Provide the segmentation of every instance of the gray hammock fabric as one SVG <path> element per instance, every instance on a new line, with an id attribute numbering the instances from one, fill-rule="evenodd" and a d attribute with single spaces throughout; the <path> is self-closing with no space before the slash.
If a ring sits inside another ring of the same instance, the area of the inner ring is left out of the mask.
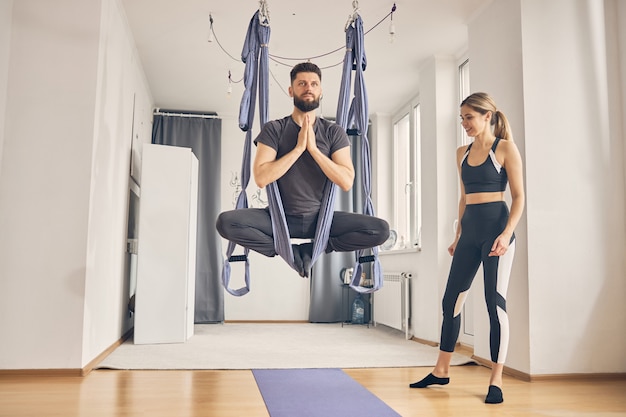
<path id="1" fill-rule="evenodd" d="M 245 88 L 240 105 L 239 126 L 246 134 L 241 170 L 241 184 L 242 190 L 238 197 L 235 209 L 248 208 L 247 188 L 250 178 L 252 134 L 251 128 L 253 123 L 255 106 L 255 100 L 257 92 L 257 83 L 260 87 L 261 95 L 265 98 L 259 97 L 261 129 L 269 118 L 267 109 L 268 101 L 268 46 L 270 35 L 269 21 L 260 22 L 260 12 L 258 10 L 251 19 L 242 52 L 242 60 L 245 64 L 244 77 L 244 84 Z M 239 296 L 246 295 L 250 291 L 249 254 L 249 249 L 244 247 L 244 255 L 233 256 L 236 243 L 229 242 L 222 271 L 222 280 L 224 288 L 232 295 Z M 231 289 L 229 285 L 231 270 L 230 261 L 245 261 L 245 286 L 238 289 Z"/>
<path id="2" fill-rule="evenodd" d="M 364 202 L 363 214 L 374 216 L 374 210 L 371 198 L 371 162 L 369 145 L 367 136 L 368 122 L 368 100 L 363 73 L 367 65 L 364 47 L 364 38 L 363 23 L 361 17 L 357 15 L 355 21 L 346 29 L 346 53 L 344 59 L 341 85 L 336 116 L 336 123 L 346 130 L 354 126 L 362 138 L 361 158 L 362 166 L 362 178 Z M 350 286 L 355 290 L 362 293 L 368 293 L 373 292 L 381 288 L 383 284 L 382 268 L 378 259 L 378 247 L 373 247 L 371 256 L 363 256 L 364 250 L 356 251 L 356 261 Z M 359 286 L 364 262 L 372 262 L 372 281 L 373 285 L 371 288 Z M 349 103 L 352 70 L 355 70 L 354 97 L 350 105 Z"/>
<path id="3" fill-rule="evenodd" d="M 245 64 L 244 77 L 245 89 L 240 106 L 239 125 L 246 133 L 241 173 L 242 190 L 237 200 L 236 209 L 248 207 L 246 190 L 250 177 L 250 169 L 252 136 L 251 127 L 254 119 L 255 101 L 258 86 L 261 130 L 268 121 L 269 83 L 268 77 L 269 73 L 268 63 L 269 57 L 268 46 L 270 35 L 269 21 L 261 21 L 258 10 L 250 21 L 241 58 Z M 295 270 L 293 249 L 277 183 L 273 182 L 266 187 L 276 252 Z M 236 244 L 229 242 L 222 272 L 222 279 L 224 287 L 231 295 L 240 296 L 247 294 L 250 290 L 249 249 L 244 248 L 244 255 L 233 255 Z M 327 179 L 325 187 L 313 244 L 312 265 L 324 252 L 328 242 L 334 210 L 337 186 Z M 359 98 L 354 101 L 360 105 L 364 116 L 355 119 L 357 127 L 366 126 L 359 131 L 365 132 L 367 128 L 367 99 L 361 70 L 360 75 L 355 84 L 355 93 L 358 84 Z M 230 289 L 231 261 L 245 261 L 245 286 L 238 289 Z M 365 257 L 367 262 L 375 260 L 374 286 L 370 288 L 360 287 L 356 278 L 351 285 L 358 292 L 373 292 L 381 287 L 375 283 L 382 281 L 376 278 L 376 271 L 381 269 L 377 259 L 377 248 L 374 248 L 374 257 Z M 340 93 L 347 110 L 347 97 L 350 87 L 350 69 L 346 79 L 344 67 L 344 82 L 348 81 L 348 87 Z M 364 176 L 368 179 L 366 189 L 370 190 L 370 174 L 369 149 L 366 145 L 367 164 Z M 355 270 L 361 278 L 362 249 L 356 253 L 357 263 Z M 350 61 L 349 69 L 357 55 L 347 53 L 343 63 Z M 373 213 L 368 191 L 365 214 Z M 356 22 L 360 30 L 361 46 L 363 37 L 362 23 L 359 16 Z M 351 26 L 347 33 L 352 33 L 355 29 Z M 358 62 L 364 63 L 364 58 L 358 58 Z M 341 125 L 345 130 L 348 121 Z M 347 39 L 353 38 L 347 34 Z"/>

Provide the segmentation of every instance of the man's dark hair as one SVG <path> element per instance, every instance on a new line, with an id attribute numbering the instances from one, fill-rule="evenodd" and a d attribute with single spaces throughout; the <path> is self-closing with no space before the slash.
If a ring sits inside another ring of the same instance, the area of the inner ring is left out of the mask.
<path id="1" fill-rule="evenodd" d="M 321 70 L 317 65 L 310 62 L 304 62 L 298 64 L 294 66 L 290 73 L 291 80 L 292 84 L 296 78 L 298 73 L 305 72 L 311 72 L 317 74 L 321 81 L 322 77 Z"/>

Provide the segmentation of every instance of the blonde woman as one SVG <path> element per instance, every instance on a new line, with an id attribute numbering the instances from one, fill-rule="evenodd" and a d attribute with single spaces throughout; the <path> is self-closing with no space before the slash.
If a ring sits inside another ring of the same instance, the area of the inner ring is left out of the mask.
<path id="1" fill-rule="evenodd" d="M 461 123 L 468 136 L 475 138 L 473 143 L 457 148 L 457 164 L 460 177 L 461 196 L 459 203 L 459 219 L 455 239 L 447 250 L 453 257 L 443 301 L 443 320 L 439 356 L 433 371 L 420 381 L 410 384 L 410 388 L 423 388 L 433 385 L 445 385 L 449 383 L 450 362 L 459 334 L 462 308 L 474 277 L 480 265 L 483 264 L 485 296 L 490 322 L 490 345 L 492 369 L 485 403 L 503 403 L 502 374 L 509 341 L 509 324 L 506 308 L 506 296 L 515 248 L 515 230 L 524 209 L 524 199 L 522 164 L 520 153 L 513 140 L 509 124 L 504 114 L 498 110 L 493 99 L 487 93 L 474 93 L 462 101 L 460 108 Z M 512 200 L 510 212 L 505 200 L 507 182 L 509 186 Z"/>

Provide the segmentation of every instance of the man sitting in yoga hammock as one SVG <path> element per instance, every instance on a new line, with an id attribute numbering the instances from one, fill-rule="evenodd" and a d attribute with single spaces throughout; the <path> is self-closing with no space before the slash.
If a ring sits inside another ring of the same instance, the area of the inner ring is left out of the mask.
<path id="1" fill-rule="evenodd" d="M 322 94 L 321 81 L 321 70 L 314 63 L 306 62 L 296 65 L 291 71 L 291 84 L 288 92 L 293 99 L 294 107 L 292 114 L 284 118 L 268 122 L 254 141 L 257 147 L 253 168 L 256 185 L 262 188 L 276 180 L 280 193 L 291 238 L 309 239 L 314 238 L 326 180 L 330 180 L 346 192 L 352 187 L 355 174 L 350 151 L 350 142 L 345 131 L 339 126 L 315 115 Z M 269 257 L 276 255 L 269 208 L 246 208 L 223 212 L 218 216 L 216 227 L 221 236 L 243 247 L 248 248 Z M 334 211 L 326 253 L 334 251 L 346 252 L 375 247 L 383 243 L 389 236 L 389 225 L 385 220 L 372 216 L 346 212 Z M 298 273 L 303 277 L 310 276 L 313 243 L 293 245 L 294 261 Z"/>

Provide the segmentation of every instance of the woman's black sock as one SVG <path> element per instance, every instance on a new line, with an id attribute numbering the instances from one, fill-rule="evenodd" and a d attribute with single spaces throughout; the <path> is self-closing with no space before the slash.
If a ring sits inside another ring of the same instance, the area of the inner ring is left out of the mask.
<path id="1" fill-rule="evenodd" d="M 488 393 L 485 399 L 485 403 L 491 404 L 495 404 L 502 403 L 503 401 L 503 395 L 502 391 L 499 387 L 494 385 L 490 385 L 488 391 Z"/>
<path id="2" fill-rule="evenodd" d="M 414 383 L 409 384 L 410 388 L 424 388 L 430 385 L 446 385 L 450 382 L 448 377 L 443 378 L 437 377 L 430 373 L 426 377 L 419 381 Z"/>

